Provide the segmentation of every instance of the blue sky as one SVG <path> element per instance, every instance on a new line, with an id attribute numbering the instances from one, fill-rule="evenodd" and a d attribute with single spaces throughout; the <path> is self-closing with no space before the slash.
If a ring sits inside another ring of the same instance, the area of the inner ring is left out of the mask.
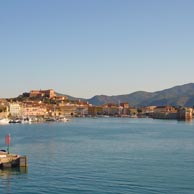
<path id="1" fill-rule="evenodd" d="M 193 82 L 194 62 L 194 0 L 188 0 L 74 0 L 0 0 L 0 64 L 1 70 L 0 83 L 0 97 L 14 97 L 24 92 L 28 92 L 33 89 L 45 89 L 52 88 L 58 92 L 78 97 L 84 97 L 89 98 L 97 94 L 113 95 L 126 94 L 141 90 L 151 92 L 168 88 L 177 85 Z"/>

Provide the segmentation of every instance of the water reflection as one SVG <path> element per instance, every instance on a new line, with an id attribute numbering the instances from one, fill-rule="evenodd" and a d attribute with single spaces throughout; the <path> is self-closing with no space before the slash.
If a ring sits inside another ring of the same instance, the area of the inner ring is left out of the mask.
<path id="1" fill-rule="evenodd" d="M 28 168 L 26 167 L 19 167 L 17 168 L 1 168 L 0 171 L 0 180 L 3 179 L 5 184 L 1 184 L 3 185 L 2 186 L 4 185 L 5 187 L 6 193 L 11 193 L 11 178 L 14 176 L 22 175 L 23 174 L 27 174 L 28 172 Z"/>
<path id="2" fill-rule="evenodd" d="M 19 167 L 17 168 L 4 168 L 0 169 L 0 179 L 3 178 L 10 177 L 16 175 L 27 174 L 28 172 L 28 168 L 26 167 Z"/>

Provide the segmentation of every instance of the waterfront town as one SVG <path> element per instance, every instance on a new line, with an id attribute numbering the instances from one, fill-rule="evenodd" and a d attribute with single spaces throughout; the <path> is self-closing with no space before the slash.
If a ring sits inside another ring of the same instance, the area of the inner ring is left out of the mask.
<path id="1" fill-rule="evenodd" d="M 157 119 L 168 119 L 187 120 L 191 120 L 193 117 L 193 108 L 189 107 L 176 107 L 168 105 L 164 106 L 155 106 L 137 107 L 133 107 L 128 103 L 123 102 L 116 104 L 110 103 L 99 106 L 97 106 L 90 104 L 86 101 L 82 100 L 69 100 L 67 96 L 63 95 L 59 95 L 52 89 L 47 90 L 33 90 L 28 93 L 24 93 L 16 98 L 0 99 L 0 123 L 3 122 L 15 123 L 28 122 L 30 118 L 30 122 L 37 122 L 62 120 L 67 118 L 76 117 L 90 117 L 94 118 L 101 117 L 125 117 L 136 118 L 149 117 Z"/>

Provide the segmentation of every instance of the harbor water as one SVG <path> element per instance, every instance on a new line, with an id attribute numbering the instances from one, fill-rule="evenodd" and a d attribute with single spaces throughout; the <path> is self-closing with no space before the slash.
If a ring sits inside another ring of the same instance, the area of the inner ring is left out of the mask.
<path id="1" fill-rule="evenodd" d="M 0 126 L 0 149 L 4 149 L 5 145 L 4 138 L 7 134 L 11 133 L 11 139 L 10 152 L 28 156 L 28 168 L 12 169 L 0 169 L 0 194 L 6 194 L 10 193 L 19 194 L 59 194 L 63 193 L 68 194 L 151 194 L 194 194 L 194 122 L 181 122 L 177 121 L 129 118 L 76 118 L 68 122 L 54 122 L 34 124 L 12 124 Z"/>

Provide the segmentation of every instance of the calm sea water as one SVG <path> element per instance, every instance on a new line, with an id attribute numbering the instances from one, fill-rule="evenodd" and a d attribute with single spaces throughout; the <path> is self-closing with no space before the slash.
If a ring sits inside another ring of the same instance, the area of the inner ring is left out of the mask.
<path id="1" fill-rule="evenodd" d="M 57 194 L 61 193 L 74 194 L 142 194 L 194 194 L 194 122 L 186 123 L 188 122 L 169 121 L 146 119 L 125 119 L 111 118 L 89 119 L 74 119 L 67 123 L 50 123 L 25 125 L 17 124 L 4 126 L 0 126 L 0 149 L 4 148 L 4 137 L 7 133 L 11 133 L 11 152 L 29 156 L 29 165 L 28 169 L 0 170 L 0 194 L 5 194 L 9 193 L 20 194 L 34 193 L 41 194 Z"/>

